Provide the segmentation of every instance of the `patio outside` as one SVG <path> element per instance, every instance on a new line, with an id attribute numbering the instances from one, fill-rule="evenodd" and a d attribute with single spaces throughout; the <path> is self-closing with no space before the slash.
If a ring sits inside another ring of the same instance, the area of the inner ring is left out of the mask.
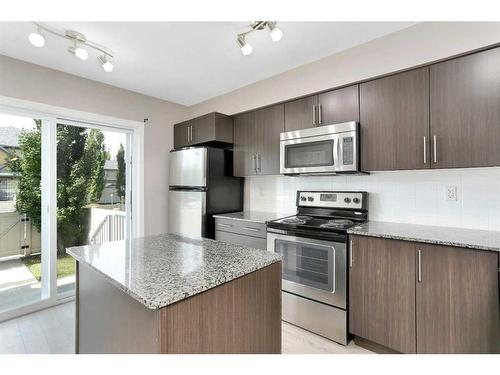
<path id="1" fill-rule="evenodd" d="M 75 286 L 75 261 L 65 254 L 65 247 L 123 239 L 125 234 L 125 207 L 124 203 L 125 177 L 124 149 L 125 135 L 65 125 L 57 125 L 57 169 L 58 173 L 57 200 L 58 205 L 57 222 L 58 235 L 57 266 L 57 292 L 59 296 L 72 294 Z M 41 301 L 41 273 L 42 265 L 40 228 L 41 224 L 40 205 L 41 193 L 40 184 L 41 122 L 32 119 L 12 116 L 0 115 L 0 312 Z"/>

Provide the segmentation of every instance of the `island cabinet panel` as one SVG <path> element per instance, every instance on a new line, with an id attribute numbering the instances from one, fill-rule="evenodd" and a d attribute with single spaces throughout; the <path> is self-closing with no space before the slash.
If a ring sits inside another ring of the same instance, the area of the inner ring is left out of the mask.
<path id="1" fill-rule="evenodd" d="M 157 311 L 148 309 L 113 285 L 100 274 L 77 261 L 76 318 L 76 337 L 75 347 L 76 353 L 83 354 L 127 354 L 160 353 L 160 341 L 158 335 L 159 327 L 157 315 Z"/>
<path id="2" fill-rule="evenodd" d="M 258 110 L 255 113 L 256 150 L 257 152 L 257 174 L 262 175 L 276 175 L 280 173 L 280 133 L 284 131 L 284 104 L 277 105 Z"/>
<path id="3" fill-rule="evenodd" d="M 174 148 L 180 148 L 186 146 L 190 143 L 190 131 L 192 123 L 192 122 L 193 121 L 189 120 L 174 125 Z"/>
<path id="4" fill-rule="evenodd" d="M 236 353 L 281 353 L 281 263 L 275 263 L 262 269 L 172 305 L 160 310 L 161 353 L 217 353 L 221 354 Z"/>
<path id="5" fill-rule="evenodd" d="M 257 174 L 256 165 L 256 139 L 257 137 L 255 125 L 255 112 L 248 112 L 234 116 L 233 121 L 234 130 L 233 163 L 233 170 L 234 176 L 240 177 L 251 176 Z"/>
<path id="6" fill-rule="evenodd" d="M 323 93 L 318 96 L 318 122 L 320 126 L 354 121 L 359 122 L 359 86 L 356 85 L 351 86 Z"/>
<path id="7" fill-rule="evenodd" d="M 361 169 L 365 171 L 418 169 L 430 168 L 429 131 L 429 68 L 425 67 L 367 82 L 360 84 Z"/>
<path id="8" fill-rule="evenodd" d="M 288 102 L 284 104 L 285 118 L 285 131 L 290 131 L 310 128 L 318 125 L 316 109 L 317 103 L 317 95 L 314 95 Z"/>
<path id="9" fill-rule="evenodd" d="M 351 236 L 352 243 L 350 251 L 351 261 L 349 271 L 349 333 L 374 342 L 402 353 L 416 353 L 415 322 L 415 248 L 413 243 L 358 236 Z"/>
<path id="10" fill-rule="evenodd" d="M 500 47 L 439 63 L 431 66 L 430 71 L 431 127 L 432 134 L 436 156 L 431 167 L 438 168 L 494 166 L 500 165 L 500 89 Z"/>
<path id="11" fill-rule="evenodd" d="M 418 244 L 417 248 L 420 252 L 421 260 L 421 277 L 417 279 L 416 295 L 417 343 L 417 353 L 500 353 L 500 322 L 498 278 L 497 268 L 498 260 L 498 253 L 486 251 L 477 251 L 446 246 L 439 246 Z"/>

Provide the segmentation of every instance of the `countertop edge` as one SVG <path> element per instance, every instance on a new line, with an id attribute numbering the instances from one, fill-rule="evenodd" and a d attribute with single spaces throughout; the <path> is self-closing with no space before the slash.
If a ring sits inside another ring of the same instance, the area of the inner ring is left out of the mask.
<path id="1" fill-rule="evenodd" d="M 277 258 L 264 261 L 258 265 L 250 269 L 246 272 L 239 272 L 233 275 L 228 276 L 223 279 L 218 279 L 217 282 L 210 283 L 198 289 L 194 290 L 190 293 L 185 293 L 176 295 L 167 301 L 157 304 L 151 303 L 121 283 L 79 257 L 78 255 L 72 252 L 71 248 L 67 248 L 65 251 L 77 261 L 85 265 L 85 266 L 101 275 L 113 285 L 137 301 L 150 310 L 158 310 L 178 302 L 206 291 L 257 271 L 276 263 L 281 262 L 281 258 Z"/>
<path id="2" fill-rule="evenodd" d="M 456 247 L 465 248 L 475 250 L 487 251 L 500 252 L 500 248 L 492 246 L 474 244 L 472 243 L 457 242 L 442 240 L 408 236 L 375 232 L 368 232 L 361 230 L 352 229 L 348 229 L 346 233 L 350 234 L 364 236 L 369 237 L 391 239 L 422 243 Z"/>

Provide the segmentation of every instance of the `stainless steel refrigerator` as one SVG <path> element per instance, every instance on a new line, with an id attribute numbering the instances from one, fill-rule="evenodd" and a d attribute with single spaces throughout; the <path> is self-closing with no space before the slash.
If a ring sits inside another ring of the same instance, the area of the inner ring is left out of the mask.
<path id="1" fill-rule="evenodd" d="M 168 224 L 170 233 L 176 233 L 189 236 L 199 236 L 209 238 L 214 238 L 214 214 L 239 211 L 243 210 L 243 178 L 233 177 L 233 159 L 231 150 L 204 146 L 174 150 L 170 151 Z"/>

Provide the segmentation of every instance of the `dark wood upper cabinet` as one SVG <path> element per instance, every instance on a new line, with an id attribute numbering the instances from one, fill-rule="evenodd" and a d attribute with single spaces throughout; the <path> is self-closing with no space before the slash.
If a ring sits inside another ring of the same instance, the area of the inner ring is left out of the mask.
<path id="1" fill-rule="evenodd" d="M 257 136 L 255 128 L 255 112 L 249 112 L 236 115 L 233 118 L 234 135 L 233 158 L 233 168 L 234 176 L 242 177 L 254 175 L 256 174 L 256 140 Z"/>
<path id="2" fill-rule="evenodd" d="M 433 159 L 432 167 L 439 168 L 494 166 L 500 166 L 500 47 L 439 63 L 430 67 L 431 128 L 433 141 L 433 147 L 436 147 L 436 160 Z M 436 137 L 434 146 L 434 136 Z"/>
<path id="3" fill-rule="evenodd" d="M 352 244 L 351 250 L 352 266 L 349 270 L 349 332 L 353 334 L 403 353 L 416 353 L 415 324 L 415 247 L 413 243 L 358 236 L 351 236 Z"/>
<path id="4" fill-rule="evenodd" d="M 284 131 L 284 104 L 276 105 L 255 111 L 255 132 L 256 142 L 255 147 L 257 156 L 257 173 L 264 175 L 277 175 L 280 171 L 280 133 Z"/>
<path id="5" fill-rule="evenodd" d="M 429 67 L 417 69 L 360 84 L 361 169 L 365 171 L 418 169 L 430 168 L 429 135 Z"/>
<path id="6" fill-rule="evenodd" d="M 318 122 L 320 126 L 355 121 L 359 122 L 359 85 L 354 85 L 348 87 L 323 93 L 318 96 Z"/>
<path id="7" fill-rule="evenodd" d="M 417 345 L 418 353 L 500 353 L 500 322 L 499 299 L 499 282 L 497 270 L 498 254 L 494 252 L 470 250 L 445 246 L 440 246 L 417 244 L 417 248 L 421 255 L 421 278 L 417 282 L 416 293 Z"/>
<path id="8" fill-rule="evenodd" d="M 174 125 L 174 147 L 177 148 L 185 146 L 189 146 L 205 144 L 228 145 L 233 143 L 233 126 L 231 117 L 217 112 L 214 112 Z"/>
<path id="9" fill-rule="evenodd" d="M 189 144 L 192 121 L 188 120 L 174 125 L 174 148 L 178 148 L 183 147 Z"/>
<path id="10" fill-rule="evenodd" d="M 305 98 L 295 100 L 284 104 L 285 126 L 284 125 L 285 131 L 289 131 L 310 128 L 318 125 L 317 112 L 317 95 L 313 95 Z"/>

